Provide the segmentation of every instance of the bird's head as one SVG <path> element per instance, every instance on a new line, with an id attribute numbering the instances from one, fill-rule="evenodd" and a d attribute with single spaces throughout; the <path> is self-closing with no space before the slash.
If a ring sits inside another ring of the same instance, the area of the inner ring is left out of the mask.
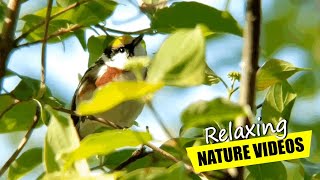
<path id="1" fill-rule="evenodd" d="M 137 56 L 144 56 L 147 54 L 144 46 L 142 42 L 143 36 L 144 35 L 139 35 L 138 37 L 134 38 L 130 36 L 126 35 L 117 38 L 112 42 L 110 46 L 105 49 L 102 56 L 101 57 L 105 64 L 109 66 L 110 67 L 116 68 L 122 70 L 125 68 L 125 65 L 130 58 L 130 57 Z"/>

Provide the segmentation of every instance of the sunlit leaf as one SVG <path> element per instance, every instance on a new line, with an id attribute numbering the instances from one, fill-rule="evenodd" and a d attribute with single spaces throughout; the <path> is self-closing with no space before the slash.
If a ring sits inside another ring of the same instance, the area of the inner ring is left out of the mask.
<path id="1" fill-rule="evenodd" d="M 257 79 L 256 86 L 257 90 L 263 90 L 277 83 L 287 79 L 288 78 L 297 72 L 306 70 L 308 69 L 295 67 L 292 64 L 282 60 L 272 59 L 267 61 L 266 62 L 258 71 L 257 74 Z"/>
<path id="2" fill-rule="evenodd" d="M 264 179 L 287 179 L 287 174 L 285 166 L 281 163 L 283 162 L 273 162 L 271 163 L 259 164 L 257 165 L 247 166 L 247 168 L 250 172 L 250 173 L 247 179 L 249 180 Z"/>
<path id="3" fill-rule="evenodd" d="M 71 119 L 61 115 L 53 110 L 47 107 L 52 114 L 50 122 L 48 128 L 45 140 L 44 151 L 44 163 L 46 172 L 49 173 L 57 172 L 61 170 L 63 165 L 60 159 L 62 154 L 65 153 L 70 152 L 79 147 L 79 138 L 75 128 Z M 80 168 L 83 172 L 89 171 L 88 166 L 86 162 L 80 161 L 75 166 Z M 76 170 L 80 171 L 79 169 Z"/>
<path id="4" fill-rule="evenodd" d="M 26 102 L 21 102 L 15 105 L 9 110 L 5 113 L 3 115 L 1 119 L 0 120 L 0 133 L 4 133 L 17 131 L 21 131 L 29 129 L 33 122 L 35 113 L 36 111 L 36 104 L 32 101 L 24 101 Z"/>
<path id="5" fill-rule="evenodd" d="M 81 102 L 77 108 L 77 113 L 81 115 L 90 115 L 95 114 L 106 111 L 125 101 L 137 99 L 141 98 L 162 88 L 164 84 L 160 83 L 156 83 L 138 82 L 130 81 L 132 82 L 111 82 L 95 91 L 93 97 L 87 101 Z"/>
<path id="6" fill-rule="evenodd" d="M 69 6 L 70 5 L 79 1 L 80 0 L 57 0 L 56 2 L 58 6 L 65 7 Z"/>
<path id="7" fill-rule="evenodd" d="M 26 151 L 17 159 L 12 163 L 9 169 L 8 174 L 8 179 L 14 180 L 18 179 L 31 171 L 36 167 L 42 163 L 42 148 L 34 148 Z"/>
<path id="8" fill-rule="evenodd" d="M 263 122 L 271 122 L 275 124 L 279 122 L 280 118 L 284 119 L 289 120 L 290 118 L 291 111 L 297 96 L 296 94 L 287 81 L 283 81 L 282 83 L 278 83 L 270 87 L 262 107 L 262 118 Z"/>
<path id="9" fill-rule="evenodd" d="M 238 117 L 240 116 L 244 116 L 245 112 L 243 108 L 239 105 L 230 101 L 221 98 L 217 98 L 210 101 L 200 101 L 192 104 L 187 107 L 182 114 L 182 123 L 187 127 L 195 127 L 208 124 L 214 124 L 214 121 L 220 121 L 233 120 Z"/>
<path id="10" fill-rule="evenodd" d="M 206 26 L 213 32 L 222 32 L 234 34 L 240 36 L 242 35 L 240 27 L 236 21 L 229 13 L 221 11 L 209 6 L 196 2 L 176 2 L 178 3 L 173 3 L 170 7 L 159 10 L 153 15 L 151 27 L 157 31 L 163 33 L 169 33 L 174 31 L 180 28 L 193 28 L 197 26 L 195 25 L 201 24 Z"/>
<path id="11" fill-rule="evenodd" d="M 144 143 L 153 139 L 149 133 L 141 132 L 137 132 L 129 130 L 110 130 L 104 132 L 92 134 L 85 137 L 81 142 L 79 147 L 72 152 L 65 154 L 63 158 L 65 161 L 65 167 L 68 168 L 74 161 L 90 157 L 94 155 L 104 155 L 109 153 L 119 148 L 129 146 L 136 146 Z"/>
<path id="12" fill-rule="evenodd" d="M 117 179 L 117 175 L 115 174 L 93 174 L 93 173 L 86 175 L 81 175 L 77 173 L 73 172 L 56 172 L 54 173 L 47 174 L 40 180 L 112 180 Z"/>
<path id="13" fill-rule="evenodd" d="M 186 170 L 183 163 L 181 162 L 180 162 L 173 165 L 168 168 L 163 168 L 153 167 L 138 169 L 131 172 L 122 176 L 120 179 L 123 180 L 132 180 L 143 179 L 154 180 L 165 179 L 184 180 L 189 180 L 193 179 L 200 180 L 200 178 L 191 173 Z"/>
<path id="14" fill-rule="evenodd" d="M 102 53 L 103 55 L 104 49 L 115 39 L 111 36 L 91 36 L 88 41 L 87 48 L 88 46 L 89 57 L 88 66 L 90 66 L 101 57 Z"/>
<path id="15" fill-rule="evenodd" d="M 199 85 L 203 83 L 205 78 L 205 70 L 206 66 L 205 61 L 205 42 L 200 29 L 196 28 L 194 29 L 187 29 L 179 30 L 169 37 L 162 45 L 155 57 L 148 72 L 148 76 L 147 80 L 150 82 L 159 82 L 163 81 L 166 85 L 181 86 L 190 86 Z"/>

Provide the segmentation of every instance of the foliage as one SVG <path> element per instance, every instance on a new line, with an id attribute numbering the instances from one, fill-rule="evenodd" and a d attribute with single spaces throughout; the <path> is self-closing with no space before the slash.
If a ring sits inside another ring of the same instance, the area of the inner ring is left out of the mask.
<path id="1" fill-rule="evenodd" d="M 7 70 L 6 77 L 13 76 L 22 79 L 12 91 L 0 96 L 0 133 L 24 131 L 29 129 L 36 114 L 36 107 L 40 105 L 42 122 L 36 127 L 47 126 L 43 148 L 37 147 L 29 149 L 20 155 L 11 165 L 8 172 L 8 179 L 19 179 L 41 164 L 45 165 L 42 179 L 105 179 L 109 178 L 130 179 L 200 179 L 199 175 L 195 174 L 185 167 L 189 162 L 185 151 L 186 147 L 199 145 L 204 143 L 202 137 L 203 127 L 215 125 L 221 127 L 228 121 L 234 121 L 237 117 L 250 115 L 246 108 L 230 100 L 232 95 L 239 88 L 234 88 L 235 83 L 241 79 L 240 73 L 234 72 L 228 73 L 232 82 L 230 86 L 207 65 L 206 56 L 206 44 L 213 34 L 230 34 L 242 37 L 242 29 L 239 24 L 229 12 L 220 10 L 197 2 L 175 2 L 167 8 L 166 1 L 156 1 L 144 0 L 145 6 L 140 8 L 150 20 L 150 28 L 140 31 L 146 34 L 167 34 L 168 38 L 163 43 L 158 51 L 149 63 L 149 57 L 140 57 L 127 66 L 138 77 L 141 69 L 148 66 L 148 74 L 145 80 L 125 82 L 112 82 L 98 89 L 91 99 L 79 105 L 76 113 L 80 115 L 90 115 L 103 112 L 129 100 L 138 100 L 143 101 L 148 105 L 152 104 L 152 95 L 166 86 L 172 86 L 182 88 L 223 83 L 227 90 L 228 97 L 220 97 L 207 101 L 201 101 L 195 102 L 186 107 L 181 115 L 181 135 L 161 145 L 160 148 L 178 158 L 179 162 L 168 161 L 166 157 L 154 151 L 144 150 L 149 153 L 118 171 L 113 170 L 131 157 L 142 144 L 147 144 L 154 140 L 148 132 L 139 132 L 132 129 L 118 130 L 108 130 L 90 135 L 80 141 L 73 123 L 68 114 L 63 114 L 59 109 L 68 107 L 47 88 L 44 96 L 39 96 L 40 86 L 41 81 Z M 293 83 L 287 79 L 297 73 L 308 69 L 296 67 L 291 63 L 273 58 L 268 59 L 259 69 L 257 75 L 256 89 L 264 95 L 261 114 L 263 121 L 277 123 L 281 117 L 287 120 L 294 131 L 313 129 L 319 139 L 319 123 L 315 123 L 309 126 L 291 123 L 291 111 L 296 100 L 301 95 L 309 96 L 313 94 L 319 83 L 315 72 L 311 73 L 307 71 Z M 88 51 L 89 55 L 88 66 L 92 65 L 102 54 L 104 50 L 116 37 L 108 34 L 115 31 L 106 27 L 107 35 L 92 36 L 87 40 L 85 36 L 87 30 L 92 29 L 96 30 L 111 16 L 118 4 L 111 0 L 57 0 L 52 10 L 52 17 L 48 30 L 50 43 L 63 42 L 71 36 L 77 37 L 84 50 Z M 23 23 L 16 46 L 16 48 L 43 41 L 45 29 L 44 24 L 47 8 L 45 7 L 35 12 L 29 13 L 19 18 Z M 281 21 L 290 22 L 295 11 L 290 9 L 288 13 L 278 21 L 267 22 L 262 26 L 265 31 L 261 49 L 271 56 L 279 46 L 292 41 L 297 35 L 288 34 L 283 37 L 279 30 L 285 30 L 286 24 Z M 272 179 L 285 179 L 289 177 L 293 177 L 292 173 L 283 162 L 272 163 L 246 167 L 248 174 L 247 179 L 263 179 L 262 176 Z M 294 162 L 303 172 L 299 175 L 309 178 L 318 178 L 320 170 L 311 168 L 320 161 L 314 154 L 310 159 Z M 305 48 L 312 48 L 315 42 L 307 38 L 307 34 L 302 33 L 304 38 L 297 44 Z M 0 28 L 5 12 L 5 3 L 0 1 Z M 97 166 L 96 155 L 104 157 L 103 166 Z M 320 153 L 320 145 L 316 142 L 313 154 Z M 210 178 L 222 172 L 214 172 L 207 174 Z M 98 168 L 104 171 L 98 176 L 94 175 Z M 303 84 L 312 86 L 311 90 L 305 90 Z M 312 76 L 315 82 L 309 82 Z"/>

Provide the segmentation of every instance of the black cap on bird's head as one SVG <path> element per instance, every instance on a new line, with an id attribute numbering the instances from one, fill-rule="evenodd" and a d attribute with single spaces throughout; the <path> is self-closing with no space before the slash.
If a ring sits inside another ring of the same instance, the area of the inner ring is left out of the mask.
<path id="1" fill-rule="evenodd" d="M 103 54 L 101 57 L 102 59 L 108 66 L 120 69 L 124 69 L 124 67 L 127 61 L 130 57 L 137 56 L 144 56 L 148 53 L 146 53 L 146 49 L 141 44 L 143 37 L 143 35 L 139 35 L 138 37 L 134 38 L 130 36 L 126 35 L 117 38 L 112 42 L 110 46 L 105 49 Z"/>
<path id="2" fill-rule="evenodd" d="M 134 49 L 139 45 L 142 40 L 144 35 L 142 34 L 135 38 L 132 37 L 127 35 L 119 37 L 118 37 L 112 41 L 109 45 L 104 51 L 104 55 L 110 58 L 115 54 L 119 52 L 123 54 L 124 50 L 128 51 L 130 56 L 134 56 L 135 54 Z"/>

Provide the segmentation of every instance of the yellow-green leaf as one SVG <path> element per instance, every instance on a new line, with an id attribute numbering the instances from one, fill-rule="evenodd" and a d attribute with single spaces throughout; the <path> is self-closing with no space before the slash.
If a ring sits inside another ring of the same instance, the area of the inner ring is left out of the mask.
<path id="1" fill-rule="evenodd" d="M 79 147 L 72 152 L 64 155 L 63 158 L 65 161 L 65 168 L 68 168 L 74 161 L 90 157 L 94 155 L 104 155 L 109 153 L 121 147 L 134 146 L 144 143 L 153 139 L 150 134 L 145 132 L 137 132 L 130 130 L 108 130 L 110 131 L 105 131 L 101 133 L 97 133 L 86 136 L 80 143 L 80 147 Z"/>
<path id="2" fill-rule="evenodd" d="M 282 60 L 272 59 L 267 61 L 266 62 L 258 71 L 257 74 L 257 84 L 256 86 L 257 90 L 263 90 L 277 83 L 287 79 L 288 78 L 297 72 L 305 70 L 308 70 L 305 68 L 301 68 L 295 67 L 290 63 Z"/>
<path id="3" fill-rule="evenodd" d="M 152 62 L 148 72 L 148 82 L 156 82 L 163 81 L 167 85 L 178 86 L 182 87 L 193 86 L 202 84 L 205 80 L 205 71 L 206 67 L 205 58 L 205 40 L 199 27 L 194 28 L 196 29 L 181 29 L 177 31 L 168 38 L 162 45 L 160 49 Z"/>
<path id="4" fill-rule="evenodd" d="M 152 93 L 162 88 L 164 84 L 162 83 L 154 83 L 127 81 L 129 82 L 112 82 L 96 90 L 93 96 L 90 100 L 80 103 L 77 109 L 77 113 L 81 115 L 91 115 L 103 112 L 108 110 L 125 101 L 137 99 L 141 98 L 150 93 Z"/>

